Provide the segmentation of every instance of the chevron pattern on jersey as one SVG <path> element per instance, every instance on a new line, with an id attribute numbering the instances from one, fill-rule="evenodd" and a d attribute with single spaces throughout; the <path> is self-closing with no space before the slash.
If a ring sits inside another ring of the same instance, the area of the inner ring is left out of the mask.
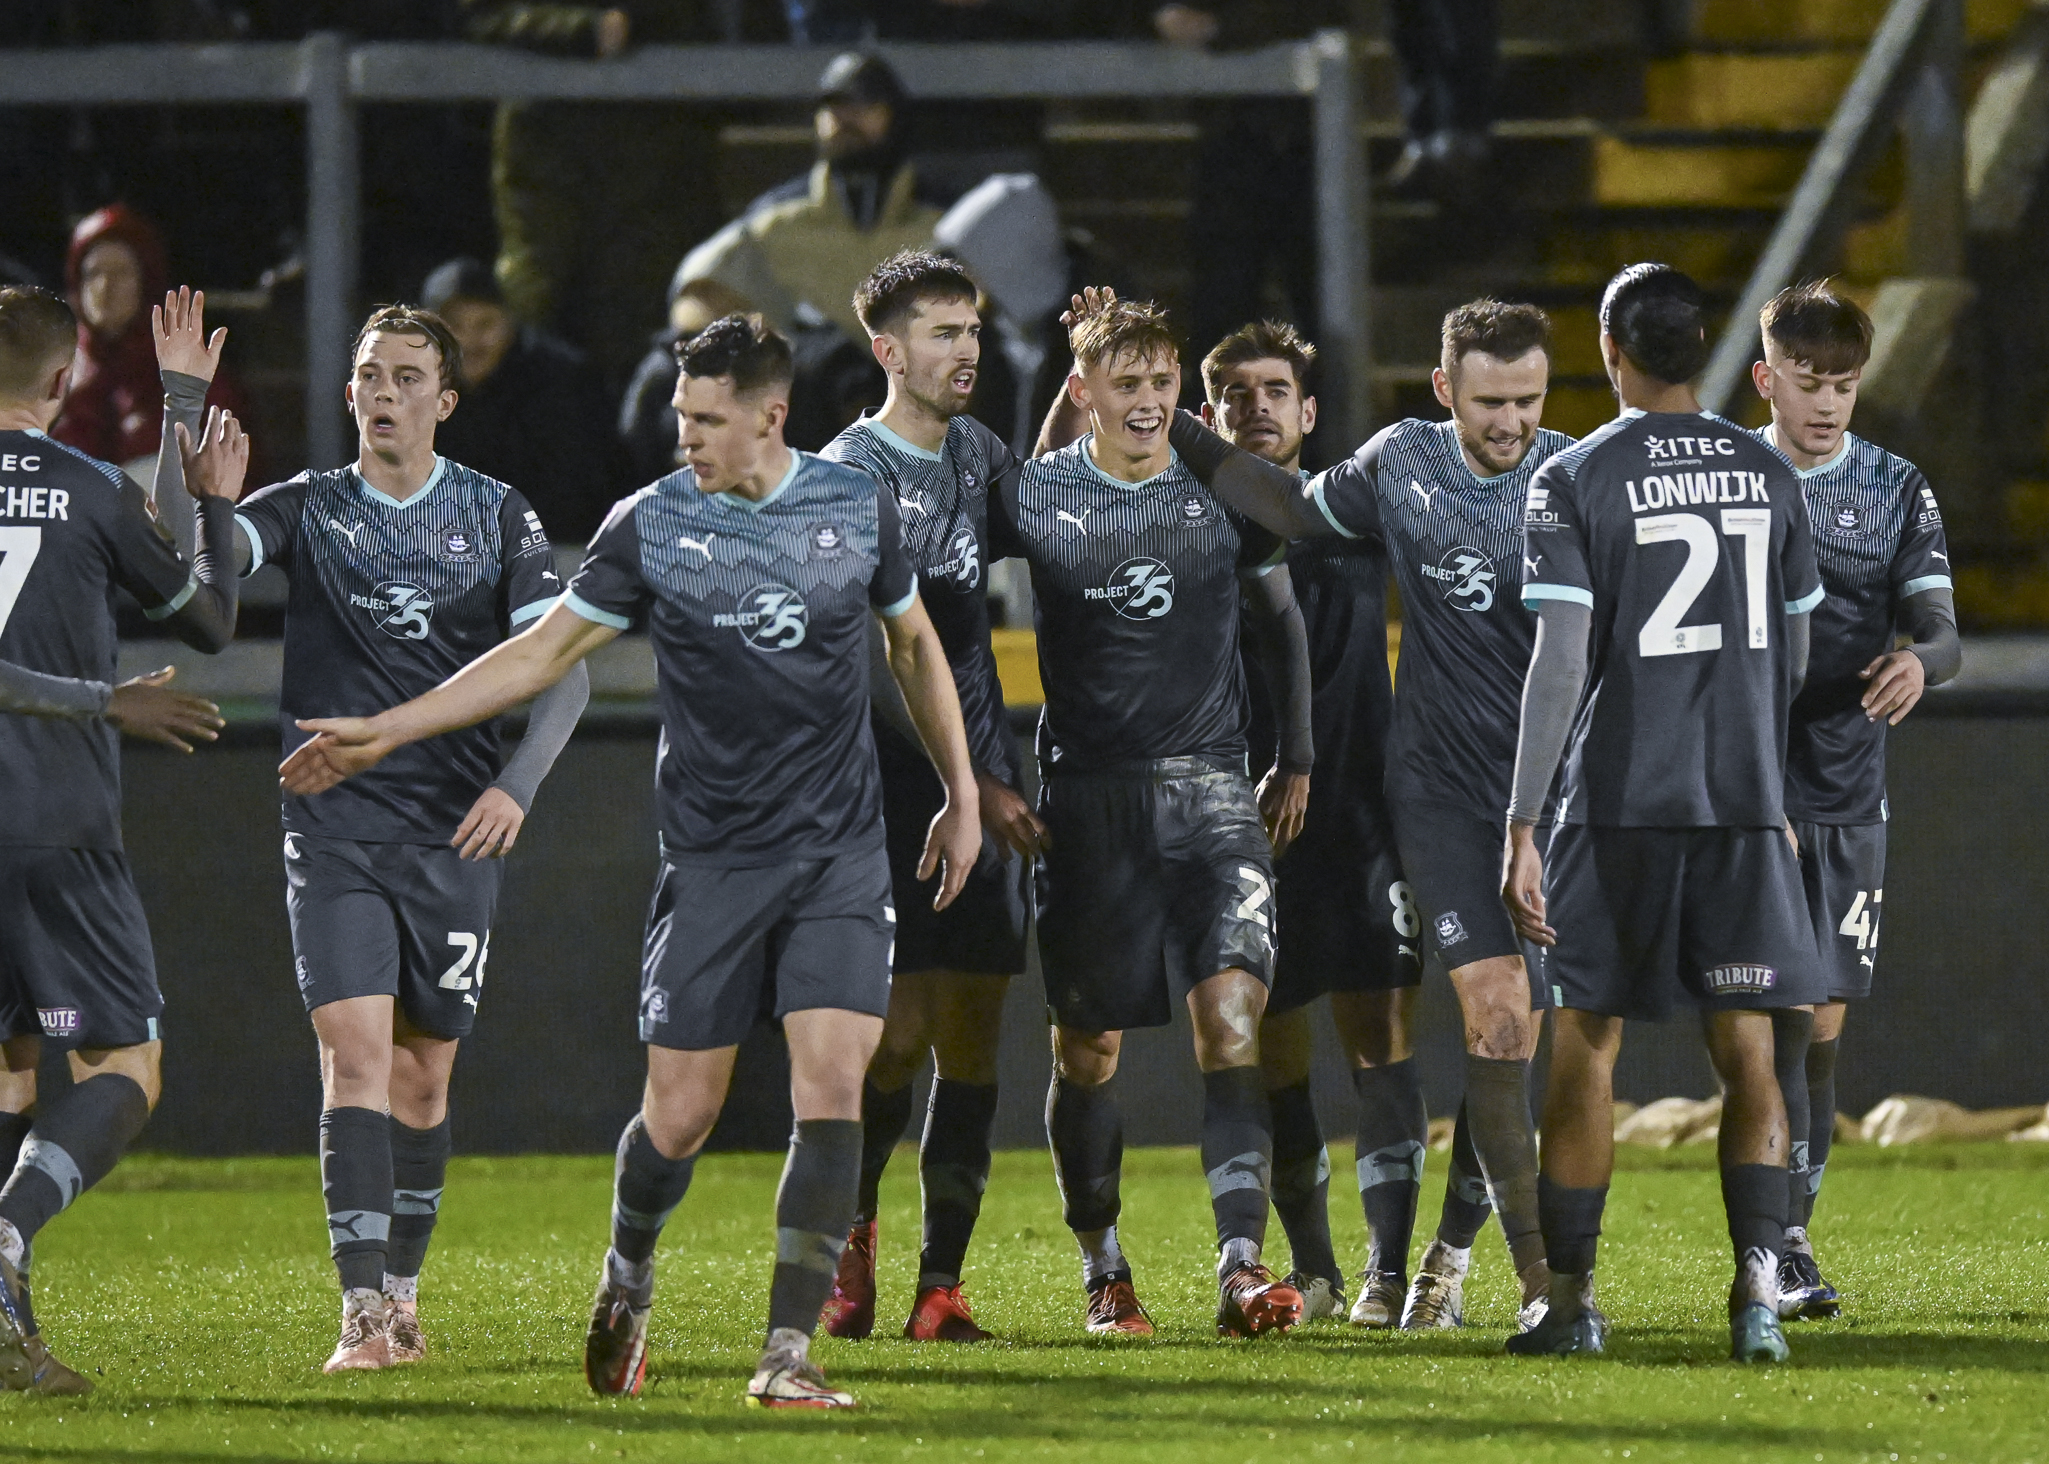
<path id="1" fill-rule="evenodd" d="M 1412 420 L 1397 425 L 1382 448 L 1377 485 L 1383 523 L 1410 600 L 1423 588 L 1460 610 L 1484 612 L 1503 600 L 1514 601 L 1519 584 L 1525 507 L 1529 483 L 1542 463 L 1573 443 L 1564 434 L 1542 429 L 1521 463 L 1508 473 L 1489 479 L 1478 478 L 1465 463 L 1453 423 Z"/>
<path id="2" fill-rule="evenodd" d="M 928 597 L 941 586 L 966 595 L 980 589 L 987 575 L 987 494 L 1005 450 L 991 432 L 969 416 L 953 417 L 938 459 L 908 451 L 859 421 L 827 448 L 827 455 L 861 469 L 895 493 L 901 515 L 906 550 Z"/>
<path id="3" fill-rule="evenodd" d="M 1909 528 L 1940 526 L 1940 511 L 1919 470 L 1912 463 L 1850 433 L 1845 448 L 1834 463 L 1799 474 L 1825 588 L 1831 593 L 1887 583 L 1900 545 Z M 1755 434 L 1769 446 L 1771 441 L 1768 427 Z"/>

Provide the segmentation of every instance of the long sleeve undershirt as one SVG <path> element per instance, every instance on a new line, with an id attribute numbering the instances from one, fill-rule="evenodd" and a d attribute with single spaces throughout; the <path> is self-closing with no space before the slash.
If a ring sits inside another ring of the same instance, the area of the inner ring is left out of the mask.
<path id="1" fill-rule="evenodd" d="M 1281 565 L 1245 581 L 1250 620 L 1274 705 L 1275 723 L 1279 733 L 1279 766 L 1285 774 L 1309 774 L 1314 764 L 1313 687 L 1305 618 L 1294 595 L 1287 566 Z"/>

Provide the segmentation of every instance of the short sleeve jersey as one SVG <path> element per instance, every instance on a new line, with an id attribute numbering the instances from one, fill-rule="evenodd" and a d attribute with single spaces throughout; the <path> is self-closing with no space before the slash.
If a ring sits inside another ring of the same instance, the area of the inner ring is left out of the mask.
<path id="1" fill-rule="evenodd" d="M 663 856 L 672 863 L 733 868 L 757 867 L 879 848 L 883 841 L 881 790 L 869 715 L 867 638 L 871 610 L 887 617 L 904 613 L 917 601 L 917 577 L 904 550 L 895 498 L 859 469 L 795 451 L 790 470 L 769 495 L 758 501 L 702 490 L 686 468 L 617 503 L 593 540 L 565 600 L 573 612 L 621 630 L 645 609 L 655 658 L 662 725 L 656 769 Z"/>
<path id="2" fill-rule="evenodd" d="M 1030 461 L 1000 489 L 991 514 L 996 557 L 1024 556 L 1034 589 L 1040 668 L 1046 698 L 1044 733 L 1054 761 L 1092 768 L 1177 757 L 1202 757 L 1242 768 L 1246 753 L 1247 696 L 1239 654 L 1240 602 L 1238 574 L 1281 562 L 1281 540 L 1227 511 L 1175 455 L 1167 469 L 1140 484 L 1115 480 L 1091 461 L 1092 436 Z"/>
<path id="3" fill-rule="evenodd" d="M 455 462 L 439 457 L 426 486 L 402 503 L 372 488 L 352 468 L 308 473 L 264 489 L 243 501 L 236 514 L 253 550 L 250 569 L 277 563 L 289 577 L 279 729 L 287 750 L 306 740 L 297 719 L 370 715 L 423 694 L 547 610 L 562 593 L 541 521 L 516 490 Z M 402 747 L 369 771 L 313 797 L 283 796 L 283 824 L 293 832 L 373 842 L 444 844 L 450 839 L 476 799 L 503 769 L 499 729 L 492 721 Z"/>
<path id="4" fill-rule="evenodd" d="M 1018 458 L 1000 439 L 970 416 L 957 416 L 951 420 L 942 448 L 936 453 L 917 447 L 869 416 L 856 421 L 824 448 L 820 457 L 860 468 L 893 494 L 900 514 L 905 549 L 918 576 L 921 597 L 945 651 L 959 697 L 971 755 L 977 768 L 1014 785 L 1017 771 L 992 649 L 986 589 L 989 558 L 988 498 L 992 485 L 1017 470 Z"/>
<path id="5" fill-rule="evenodd" d="M 1470 470 L 1452 423 L 1411 419 L 1391 425 L 1312 484 L 1311 495 L 1341 534 L 1383 541 L 1401 593 L 1404 625 L 1385 782 L 1390 797 L 1449 805 L 1496 821 L 1508 807 L 1520 718 L 1520 701 L 1534 643 L 1535 617 L 1521 602 L 1524 515 L 1529 486 L 1541 465 L 1572 442 L 1566 435 L 1541 429 L 1521 463 L 1507 473 L 1484 479 Z"/>
<path id="6" fill-rule="evenodd" d="M 49 675 L 113 682 L 118 645 L 113 609 L 115 589 L 128 590 L 152 619 L 167 619 L 198 590 L 190 569 L 151 515 L 144 493 L 119 470 L 34 431 L 0 431 L 0 659 Z M 118 850 L 122 847 L 119 733 L 106 719 L 74 720 L 0 714 L 0 845 Z"/>
<path id="7" fill-rule="evenodd" d="M 1787 716 L 1793 688 L 1786 619 L 1812 611 L 1823 597 L 1798 482 L 1784 458 L 1732 423 L 1709 414 L 1648 414 L 1632 410 L 1542 465 L 1531 484 L 1526 511 L 1523 599 L 1533 610 L 1548 598 L 1587 605 L 1592 616 L 1590 685 L 1572 734 L 1559 815 L 1564 822 L 1627 827 L 1777 827 L 1782 823 Z"/>
<path id="8" fill-rule="evenodd" d="M 1886 724 L 1863 715 L 1861 668 L 1892 649 L 1902 600 L 1927 590 L 1953 588 L 1942 517 L 1931 488 L 1914 464 L 1848 433 L 1836 458 L 1814 469 L 1798 470 L 1826 598 L 1814 612 L 1808 673 L 1790 720 L 1786 792 L 1788 814 L 1798 820 L 1840 824 L 1872 824 L 1884 820 Z M 1756 434 L 1769 445 L 1768 427 Z"/>

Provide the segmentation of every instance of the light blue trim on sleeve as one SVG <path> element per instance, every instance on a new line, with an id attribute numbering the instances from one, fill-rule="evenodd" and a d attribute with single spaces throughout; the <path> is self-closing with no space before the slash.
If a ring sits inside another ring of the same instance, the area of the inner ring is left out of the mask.
<path id="1" fill-rule="evenodd" d="M 251 561 L 243 574 L 245 578 L 255 573 L 265 562 L 263 541 L 261 535 L 246 516 L 238 513 L 235 517 L 235 522 L 248 540 L 251 550 Z"/>
<path id="2" fill-rule="evenodd" d="M 1575 586 L 1541 583 L 1527 583 L 1522 588 L 1522 601 L 1527 608 L 1535 609 L 1539 601 L 1554 600 L 1580 604 L 1591 609 L 1594 604 L 1593 596 L 1588 590 Z"/>
<path id="3" fill-rule="evenodd" d="M 1358 539 L 1360 535 L 1350 530 L 1339 521 L 1328 506 L 1325 496 L 1323 476 L 1319 474 L 1309 485 L 1310 496 L 1326 520 L 1338 534 L 1348 539 Z"/>
<path id="4" fill-rule="evenodd" d="M 630 618 L 597 608 L 573 592 L 565 592 L 559 601 L 576 614 L 592 622 L 623 631 L 630 627 Z"/>
<path id="5" fill-rule="evenodd" d="M 1901 589 L 1902 596 L 1909 596 L 1935 589 L 1953 589 L 1953 582 L 1950 576 L 1938 574 L 1916 578 L 1905 583 Z"/>
<path id="6" fill-rule="evenodd" d="M 1807 614 L 1821 604 L 1825 596 L 1824 588 L 1818 585 L 1811 593 L 1797 601 L 1786 601 L 1785 606 L 1785 613 L 1792 615 Z"/>
<path id="7" fill-rule="evenodd" d="M 908 593 L 899 600 L 890 605 L 878 608 L 877 613 L 884 618 L 896 618 L 907 612 L 916 601 L 918 597 L 919 584 L 917 576 L 913 572 L 911 587 Z"/>
<path id="8" fill-rule="evenodd" d="M 561 595 L 533 601 L 512 612 L 509 618 L 509 623 L 514 626 L 518 626 L 543 615 L 561 601 Z"/>
<path id="9" fill-rule="evenodd" d="M 200 586 L 196 576 L 189 578 L 183 589 L 173 598 L 161 606 L 144 610 L 145 618 L 153 622 L 164 620 L 176 613 L 190 601 Z"/>

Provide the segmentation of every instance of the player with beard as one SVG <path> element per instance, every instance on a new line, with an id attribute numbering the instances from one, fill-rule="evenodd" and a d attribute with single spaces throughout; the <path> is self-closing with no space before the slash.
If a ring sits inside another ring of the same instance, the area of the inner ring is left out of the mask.
<path id="1" fill-rule="evenodd" d="M 1344 463 L 1306 482 L 1228 446 L 1185 415 L 1176 420 L 1175 445 L 1226 501 L 1308 547 L 1339 544 L 1393 566 L 1405 609 L 1403 660 L 1385 752 L 1385 798 L 1400 859 L 1372 903 L 1391 907 L 1396 933 L 1415 939 L 1425 928 L 1457 991 L 1466 1023 L 1466 1083 L 1438 1235 L 1425 1252 L 1412 1287 L 1404 1275 L 1421 1177 L 1425 1117 L 1406 1027 L 1417 970 L 1360 970 L 1357 952 L 1374 948 L 1348 931 L 1314 935 L 1365 899 L 1361 891 L 1316 892 L 1297 915 L 1282 882 L 1288 948 L 1277 1003 L 1296 959 L 1330 967 L 1317 981 L 1381 982 L 1390 993 L 1361 1039 L 1348 1038 L 1360 1100 L 1359 1176 L 1372 1250 L 1352 1319 L 1361 1326 L 1457 1327 L 1472 1244 L 1490 1212 L 1498 1209 L 1523 1292 L 1525 1326 L 1538 1318 L 1548 1286 L 1537 1214 L 1536 1154 L 1527 1083 L 1546 991 L 1499 900 L 1499 818 L 1508 801 L 1522 682 L 1535 621 L 1504 589 L 1519 578 L 1524 498 L 1533 473 L 1570 440 L 1538 428 L 1548 376 L 1548 320 L 1537 308 L 1481 299 L 1447 314 L 1434 386 L 1449 421 L 1406 420 L 1383 430 Z M 1304 595 L 1314 629 L 1322 606 L 1314 592 Z"/>
<path id="2" fill-rule="evenodd" d="M 1300 654 L 1283 723 L 1284 762 L 1305 771 L 1313 760 L 1304 638 L 1276 539 L 1226 511 L 1177 459 L 1167 435 L 1180 384 L 1179 349 L 1160 310 L 1090 290 L 1069 316 L 1075 365 L 1034 458 L 991 505 L 996 553 L 1024 556 L 1032 574 L 1045 705 L 1038 739 L 1046 846 L 1039 862 L 1038 939 L 1054 1029 L 1055 1069 L 1046 1118 L 1066 1215 L 1081 1250 L 1091 1332 L 1151 1333 L 1117 1234 L 1123 1129 L 1114 1083 L 1125 1028 L 1168 1025 L 1175 995 L 1185 996 L 1205 1090 L 1201 1150 L 1218 1236 L 1219 1332 L 1242 1336 L 1292 1327 L 1303 1299 L 1260 1263 L 1269 1201 L 1273 1133 L 1257 1043 L 1276 947 L 1270 843 L 1246 764 L 1246 690 L 1238 653 L 1241 582 Z M 1055 450 L 1065 417 L 1085 414 L 1089 431 Z"/>
<path id="3" fill-rule="evenodd" d="M 1043 828 L 1017 790 L 1017 764 L 991 648 L 987 595 L 989 494 L 1019 466 L 1015 453 L 967 413 L 982 349 L 976 286 L 958 263 L 926 252 L 905 250 L 876 266 L 853 299 L 889 385 L 884 406 L 844 430 L 820 455 L 861 468 L 894 496 L 902 516 L 905 547 L 954 678 L 976 773 L 986 834 L 981 857 L 950 907 L 935 912 L 915 889 L 923 835 L 946 796 L 892 680 L 875 677 L 873 719 L 897 916 L 888 1017 L 862 1089 L 863 1149 L 859 1206 L 822 1321 L 831 1336 L 867 1337 L 874 1324 L 878 1185 L 911 1117 L 912 1083 L 929 1050 L 936 1066 L 920 1147 L 923 1236 L 915 1300 L 903 1335 L 918 1340 L 977 1341 L 990 1335 L 975 1323 L 961 1287 L 961 1269 L 989 1175 L 1002 1011 L 1009 978 L 1025 969 L 1025 873 L 1043 843 Z"/>
<path id="4" fill-rule="evenodd" d="M 1941 514 L 1927 480 L 1913 464 L 1848 431 L 1873 332 L 1865 311 L 1822 281 L 1787 288 L 1761 312 L 1764 360 L 1753 367 L 1755 389 L 1771 404 L 1772 422 L 1756 434 L 1787 457 L 1799 475 L 1826 597 L 1814 613 L 1808 678 L 1791 711 L 1785 801 L 1795 831 L 1813 928 L 1829 985 L 1828 1000 L 1815 1008 L 1812 1041 L 1800 1066 L 1779 1065 L 1791 1132 L 1791 1215 L 1781 1266 L 1780 1316 L 1830 1317 L 1839 1312 L 1839 1297 L 1820 1272 L 1807 1233 L 1834 1133 L 1836 1056 L 1849 1001 L 1869 997 L 1875 972 L 1883 897 L 1886 842 L 1886 734 L 1916 706 L 1925 687 L 1953 678 L 1961 666 L 1950 564 Z M 1911 635 L 1911 645 L 1894 648 L 1899 629 Z"/>

